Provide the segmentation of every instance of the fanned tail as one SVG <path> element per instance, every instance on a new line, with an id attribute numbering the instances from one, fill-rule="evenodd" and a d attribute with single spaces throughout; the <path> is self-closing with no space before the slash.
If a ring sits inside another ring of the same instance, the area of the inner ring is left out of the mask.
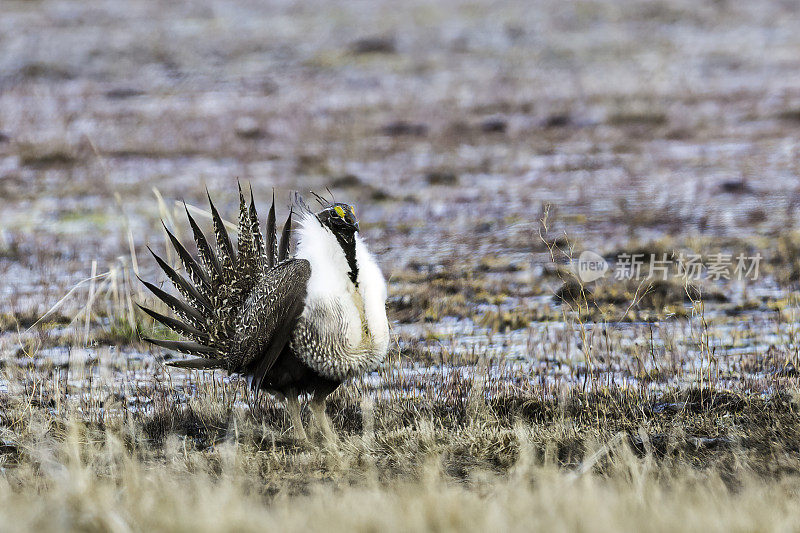
<path id="1" fill-rule="evenodd" d="M 266 232 L 267 245 L 265 250 L 263 250 L 263 265 L 267 268 L 275 267 L 277 254 L 276 245 L 276 239 L 275 226 L 276 220 L 274 198 L 274 189 L 273 191 L 272 203 L 268 214 Z"/>
<path id="2" fill-rule="evenodd" d="M 208 193 L 214 236 L 214 245 L 211 244 L 187 208 L 186 213 L 196 246 L 199 260 L 194 258 L 168 228 L 164 228 L 171 244 L 180 260 L 185 276 L 180 274 L 163 259 L 150 250 L 157 263 L 179 294 L 179 298 L 146 281 L 140 280 L 176 316 L 170 317 L 140 305 L 143 312 L 187 340 L 144 339 L 155 345 L 196 356 L 192 359 L 167 363 L 173 366 L 188 368 L 224 368 L 234 370 L 229 363 L 241 359 L 237 353 L 236 323 L 245 302 L 257 286 L 262 277 L 288 258 L 292 213 L 287 218 L 278 243 L 276 230 L 274 196 L 267 220 L 266 237 L 262 235 L 251 188 L 249 206 L 239 186 L 240 202 L 237 247 L 236 252 L 222 220 Z"/>
<path id="3" fill-rule="evenodd" d="M 289 214 L 284 224 L 280 241 L 277 259 L 279 263 L 287 259 L 289 255 L 290 238 L 292 219 L 292 209 L 290 208 Z M 274 197 L 273 199 L 273 206 L 274 204 Z M 273 235 L 274 233 L 274 227 L 273 229 Z"/>

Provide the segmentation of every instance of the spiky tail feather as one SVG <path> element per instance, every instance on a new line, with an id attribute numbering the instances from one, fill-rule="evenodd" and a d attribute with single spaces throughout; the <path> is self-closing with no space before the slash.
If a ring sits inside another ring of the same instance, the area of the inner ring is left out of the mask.
<path id="1" fill-rule="evenodd" d="M 222 220 L 208 193 L 216 251 L 186 208 L 186 213 L 198 252 L 199 263 L 165 226 L 166 233 L 181 262 L 188 279 L 180 274 L 150 249 L 156 261 L 183 299 L 176 297 L 148 282 L 139 280 L 174 313 L 175 317 L 170 317 L 140 305 L 141 309 L 152 318 L 187 339 L 178 341 L 144 338 L 149 342 L 158 346 L 196 356 L 198 358 L 182 361 L 174 361 L 166 364 L 184 368 L 228 368 L 228 361 L 233 354 L 236 319 L 242 306 L 264 273 L 288 258 L 292 215 L 291 210 L 283 227 L 279 245 L 277 239 L 274 198 L 268 215 L 265 240 L 260 231 L 258 217 L 251 188 L 249 207 L 239 186 L 240 207 L 236 253 Z"/>

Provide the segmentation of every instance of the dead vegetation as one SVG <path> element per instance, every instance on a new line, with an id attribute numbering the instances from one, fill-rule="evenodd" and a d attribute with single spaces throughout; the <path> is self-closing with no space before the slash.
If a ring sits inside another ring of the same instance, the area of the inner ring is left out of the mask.
<path id="1" fill-rule="evenodd" d="M 33 381 L 12 396 L 4 395 L 0 457 L 5 481 L 0 487 L 2 520 L 23 529 L 133 529 L 262 530 L 268 523 L 281 530 L 301 529 L 317 523 L 336 530 L 359 528 L 477 530 L 506 523 L 511 530 L 539 525 L 546 528 L 608 527 L 662 530 L 691 515 L 693 526 L 703 522 L 698 516 L 719 513 L 706 523 L 713 528 L 748 527 L 773 528 L 793 522 L 800 464 L 795 452 L 800 431 L 796 399 L 786 394 L 765 399 L 731 392 L 701 389 L 657 395 L 612 389 L 594 393 L 537 388 L 484 400 L 499 383 L 490 380 L 479 383 L 473 378 L 441 382 L 441 387 L 416 397 L 386 399 L 342 390 L 329 407 L 341 440 L 335 444 L 304 446 L 292 440 L 283 412 L 271 402 L 251 402 L 239 385 L 200 382 L 189 403 L 176 404 L 176 392 L 164 383 L 139 392 L 151 400 L 132 410 L 123 398 L 109 398 L 100 403 L 70 402 L 59 388 L 42 393 Z M 382 387 L 403 389 L 403 384 L 388 379 Z M 582 502 L 580 514 L 574 511 L 575 497 Z"/>

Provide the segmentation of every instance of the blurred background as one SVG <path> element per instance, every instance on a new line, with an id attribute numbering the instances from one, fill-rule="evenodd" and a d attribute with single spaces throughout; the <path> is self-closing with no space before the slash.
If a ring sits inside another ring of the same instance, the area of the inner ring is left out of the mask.
<path id="1" fill-rule="evenodd" d="M 563 348 L 564 331 L 546 323 L 563 319 L 561 305 L 572 297 L 547 245 L 564 244 L 610 257 L 624 250 L 761 252 L 767 256 L 762 281 L 746 286 L 722 280 L 704 290 L 729 312 L 764 311 L 793 294 L 798 278 L 798 136 L 800 121 L 800 7 L 797 1 L 706 2 L 653 0 L 498 2 L 419 2 L 143 1 L 3 0 L 0 6 L 0 308 L 5 348 L 19 347 L 18 326 L 28 327 L 68 293 L 51 320 L 85 324 L 87 342 L 120 346 L 139 338 L 112 329 L 116 319 L 141 330 L 129 302 L 143 297 L 131 274 L 156 275 L 146 244 L 164 253 L 162 218 L 188 242 L 181 201 L 204 210 L 207 188 L 228 220 L 236 218 L 236 181 L 251 185 L 264 216 L 273 190 L 283 217 L 292 191 L 330 191 L 340 201 L 355 202 L 365 235 L 389 278 L 391 320 L 411 359 L 475 353 L 476 346 L 530 361 L 542 359 L 547 339 Z M 655 297 L 631 308 L 629 286 L 595 289 L 598 308 L 629 321 L 685 314 L 688 303 L 680 286 L 661 286 Z M 64 344 L 57 332 L 38 336 L 41 346 Z M 565 358 L 581 357 L 581 345 L 567 346 Z"/>

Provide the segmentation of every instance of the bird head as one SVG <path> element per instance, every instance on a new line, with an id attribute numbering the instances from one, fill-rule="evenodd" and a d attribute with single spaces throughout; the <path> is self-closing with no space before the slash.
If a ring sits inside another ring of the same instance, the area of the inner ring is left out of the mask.
<path id="1" fill-rule="evenodd" d="M 338 237 L 339 235 L 351 237 L 359 230 L 358 222 L 355 213 L 354 207 L 348 204 L 342 203 L 334 203 L 317 213 L 316 215 L 321 224 L 329 229 Z"/>
<path id="2" fill-rule="evenodd" d="M 348 275 L 353 283 L 358 287 L 358 268 L 355 249 L 356 245 L 355 234 L 359 231 L 359 227 L 354 207 L 348 204 L 342 203 L 334 203 L 327 206 L 321 211 L 315 214 L 322 226 L 330 230 L 336 238 L 343 251 L 349 267 Z"/>

